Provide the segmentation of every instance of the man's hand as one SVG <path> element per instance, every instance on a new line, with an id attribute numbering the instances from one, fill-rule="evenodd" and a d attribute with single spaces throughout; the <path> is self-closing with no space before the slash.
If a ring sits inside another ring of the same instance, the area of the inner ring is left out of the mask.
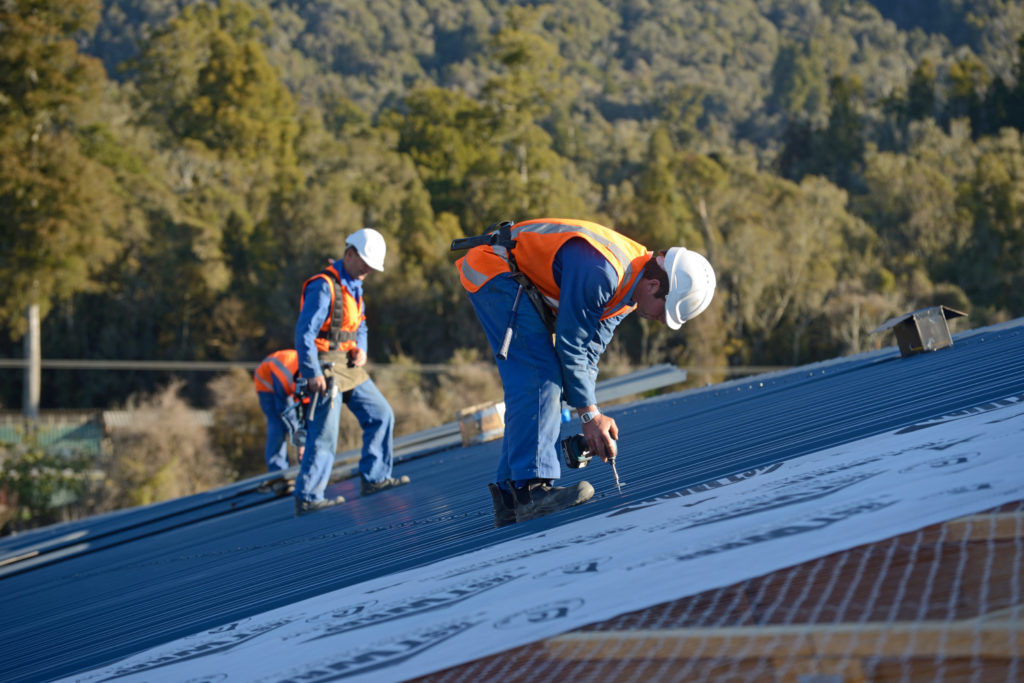
<path id="1" fill-rule="evenodd" d="M 307 386 L 310 394 L 322 394 L 326 392 L 327 384 L 325 377 L 321 375 L 307 380 Z"/>
<path id="2" fill-rule="evenodd" d="M 357 347 L 348 351 L 348 355 L 352 367 L 361 367 L 365 365 L 367 361 L 367 355 L 363 349 Z"/>
<path id="3" fill-rule="evenodd" d="M 600 457 L 603 462 L 607 462 L 615 457 L 616 451 L 613 442 L 618 440 L 618 429 L 615 420 L 603 414 L 599 414 L 589 422 L 582 425 L 582 430 L 591 453 Z"/>

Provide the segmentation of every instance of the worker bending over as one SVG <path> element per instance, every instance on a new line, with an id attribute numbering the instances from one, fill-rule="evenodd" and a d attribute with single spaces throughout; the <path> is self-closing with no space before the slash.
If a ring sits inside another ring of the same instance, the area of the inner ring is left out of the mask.
<path id="1" fill-rule="evenodd" d="M 583 220 L 547 218 L 520 222 L 511 226 L 512 243 L 474 246 L 456 263 L 460 278 L 498 360 L 498 367 L 504 390 L 506 427 L 495 483 L 489 484 L 496 527 L 540 517 L 589 500 L 595 491 L 586 480 L 567 488 L 552 485 L 560 477 L 559 448 L 561 395 L 576 410 L 590 451 L 606 462 L 614 456 L 618 430 L 615 420 L 601 413 L 594 397 L 598 361 L 619 323 L 635 308 L 644 318 L 661 321 L 674 330 L 708 308 L 716 285 L 714 270 L 702 255 L 678 246 L 656 253 L 607 227 Z M 531 305 L 519 287 L 535 288 L 537 306 Z M 506 351 L 504 345 L 510 324 L 513 332 Z M 517 296 L 525 303 L 516 307 Z"/>
<path id="2" fill-rule="evenodd" d="M 287 437 L 295 428 L 290 429 L 286 423 L 283 414 L 296 399 L 296 383 L 299 371 L 298 353 L 293 349 L 278 350 L 267 356 L 257 368 L 254 374 L 254 382 L 261 410 L 265 416 L 267 424 L 267 433 L 265 447 L 265 461 L 268 472 L 282 471 L 289 467 L 287 452 Z M 301 443 L 297 443 L 298 457 L 302 458 L 303 448 Z"/>

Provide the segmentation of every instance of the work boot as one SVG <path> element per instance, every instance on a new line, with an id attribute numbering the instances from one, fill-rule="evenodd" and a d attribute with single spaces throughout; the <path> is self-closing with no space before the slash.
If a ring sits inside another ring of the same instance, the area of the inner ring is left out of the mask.
<path id="1" fill-rule="evenodd" d="M 261 482 L 257 488 L 258 493 L 271 493 L 279 497 L 293 492 L 294 488 L 294 483 L 289 481 L 287 478 L 282 477 Z"/>
<path id="2" fill-rule="evenodd" d="M 554 487 L 546 480 L 534 479 L 522 488 L 513 487 L 511 481 L 507 482 L 514 494 L 516 504 L 515 509 L 516 522 L 522 522 L 546 515 L 586 502 L 594 495 L 594 489 L 588 482 L 583 481 L 568 487 Z"/>
<path id="3" fill-rule="evenodd" d="M 370 495 L 392 488 L 404 485 L 410 483 L 410 478 L 406 475 L 395 478 L 390 478 L 377 482 L 370 482 L 361 476 L 360 492 L 362 496 Z"/>
<path id="4" fill-rule="evenodd" d="M 516 522 L 516 515 L 515 502 L 512 493 L 501 488 L 498 484 L 490 483 L 488 487 L 492 497 L 494 509 L 494 527 L 499 528 Z"/>
<path id="5" fill-rule="evenodd" d="M 307 501 L 295 498 L 295 516 L 300 516 L 323 509 L 345 503 L 345 499 L 342 495 L 337 497 L 311 501 Z"/>

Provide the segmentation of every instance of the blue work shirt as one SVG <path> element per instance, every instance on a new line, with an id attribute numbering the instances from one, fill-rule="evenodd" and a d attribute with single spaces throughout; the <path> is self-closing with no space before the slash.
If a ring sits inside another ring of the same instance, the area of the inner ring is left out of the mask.
<path id="1" fill-rule="evenodd" d="M 315 345 L 315 340 L 320 329 L 330 313 L 331 301 L 331 286 L 326 278 L 317 278 L 306 286 L 303 305 L 298 317 L 294 337 L 295 347 L 298 352 L 300 375 L 305 378 L 311 379 L 323 375 L 318 356 L 319 352 Z M 363 282 L 347 273 L 341 259 L 332 262 L 340 276 L 341 281 L 361 306 Z M 364 319 L 357 330 L 356 345 L 365 352 L 367 340 L 367 327 Z M 340 292 L 336 292 L 336 300 L 340 300 Z"/>
<path id="2" fill-rule="evenodd" d="M 614 330 L 627 314 L 601 320 L 606 305 L 613 297 L 619 284 L 619 279 L 614 267 L 600 252 L 582 238 L 575 238 L 567 241 L 558 251 L 553 262 L 553 278 L 560 288 L 558 313 L 555 334 L 555 350 L 563 371 L 563 385 L 566 403 L 577 408 L 596 404 L 595 386 L 599 359 L 612 338 Z M 635 283 L 622 302 L 632 302 Z"/>

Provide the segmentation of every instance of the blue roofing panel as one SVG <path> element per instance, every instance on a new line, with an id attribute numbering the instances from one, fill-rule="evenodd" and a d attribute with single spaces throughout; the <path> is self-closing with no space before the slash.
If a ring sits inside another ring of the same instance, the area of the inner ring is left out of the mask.
<path id="1" fill-rule="evenodd" d="M 609 468 L 596 461 L 583 470 L 563 470 L 563 482 L 586 478 L 594 484 L 598 495 L 585 505 L 524 524 L 494 529 L 487 484 L 492 478 L 501 443 L 497 441 L 405 459 L 395 472 L 412 476 L 412 485 L 362 499 L 352 478 L 330 487 L 350 500 L 345 505 L 295 519 L 291 500 L 256 491 L 257 478 L 198 496 L 45 529 L 0 542 L 0 580 L 6 608 L 0 612 L 5 681 L 48 680 L 103 665 L 155 645 L 332 590 L 398 572 L 633 503 L 896 428 L 907 427 L 991 401 L 1024 394 L 1024 322 L 1019 321 L 955 335 L 953 347 L 903 358 L 892 348 L 608 408 L 620 427 L 619 472 L 625 484 L 619 496 Z M 576 422 L 565 425 L 566 436 L 579 428 Z"/>

